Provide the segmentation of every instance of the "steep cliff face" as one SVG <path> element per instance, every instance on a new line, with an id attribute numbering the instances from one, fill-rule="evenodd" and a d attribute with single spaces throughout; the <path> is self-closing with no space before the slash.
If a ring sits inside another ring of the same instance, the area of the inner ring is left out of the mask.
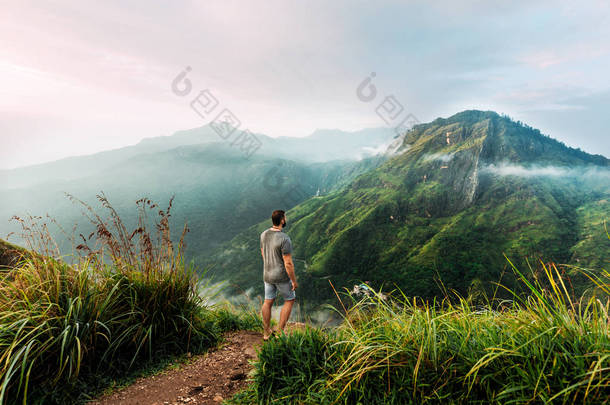
<path id="1" fill-rule="evenodd" d="M 453 193 L 453 204 L 444 208 L 452 211 L 464 209 L 472 204 L 478 196 L 484 194 L 487 189 L 487 183 L 480 184 L 491 174 L 487 169 L 491 166 L 496 167 L 508 166 L 521 168 L 525 171 L 534 168 L 571 168 L 610 167 L 610 160 L 600 155 L 590 155 L 584 152 L 567 147 L 563 144 L 542 134 L 537 130 L 503 117 L 494 112 L 474 111 L 466 111 L 445 119 L 438 119 L 428 124 L 419 125 L 401 137 L 402 144 L 396 150 L 394 160 L 385 167 L 378 169 L 395 172 L 399 171 L 406 177 L 404 182 L 408 190 L 412 190 L 414 185 L 421 182 L 438 183 L 444 187 L 443 192 Z"/>
<path id="2" fill-rule="evenodd" d="M 505 253 L 518 265 L 527 266 L 526 260 L 535 263 L 540 259 L 594 266 L 602 256 L 610 257 L 602 221 L 603 214 L 610 215 L 610 176 L 608 159 L 569 148 L 533 129 L 492 112 L 466 111 L 447 118 L 416 126 L 402 137 L 400 146 L 393 145 L 393 157 L 380 166 L 361 175 L 339 192 L 305 201 L 288 212 L 290 227 L 287 231 L 294 243 L 298 271 L 303 279 L 301 292 L 314 301 L 329 298 L 328 278 L 338 287 L 350 287 L 361 279 L 377 285 L 399 285 L 407 294 L 429 296 L 440 294 L 439 283 L 466 294 L 473 281 L 496 282 L 507 265 Z M 243 288 L 258 284 L 261 262 L 257 252 L 258 234 L 269 225 L 266 221 L 239 235 L 206 262 L 215 265 L 221 278 L 228 278 Z M 574 173 L 595 173 L 585 178 Z M 588 248 L 594 255 L 585 254 Z"/>
<path id="3" fill-rule="evenodd" d="M 398 147 L 394 145 L 391 151 L 395 156 L 390 164 L 381 167 L 377 174 L 395 175 L 401 178 L 396 184 L 408 195 L 422 195 L 427 200 L 428 212 L 432 215 L 444 215 L 457 212 L 471 205 L 474 201 L 477 194 L 482 155 L 487 139 L 494 130 L 493 119 L 495 113 L 481 116 L 476 119 L 450 120 L 437 120 L 429 124 L 419 125 L 401 137 L 402 144 Z M 370 187 L 373 183 L 359 183 Z"/>

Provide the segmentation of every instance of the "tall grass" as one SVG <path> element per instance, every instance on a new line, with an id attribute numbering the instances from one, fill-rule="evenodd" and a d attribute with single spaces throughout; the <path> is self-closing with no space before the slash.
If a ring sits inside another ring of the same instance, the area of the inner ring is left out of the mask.
<path id="1" fill-rule="evenodd" d="M 266 344 L 260 351 L 253 386 L 233 399 L 233 403 L 292 403 L 315 404 L 329 403 L 356 404 L 492 403 L 499 404 L 550 403 L 570 404 L 575 403 L 601 404 L 610 402 L 610 273 L 603 271 L 595 275 L 587 273 L 597 285 L 598 293 L 587 295 L 577 300 L 572 297 L 558 268 L 552 264 L 542 266 L 544 274 L 532 279 L 513 269 L 529 293 L 525 296 L 515 296 L 513 301 L 491 302 L 484 306 L 476 306 L 466 297 L 429 303 L 397 294 L 389 298 L 376 294 L 358 301 L 354 300 L 344 314 L 345 322 L 334 334 L 310 332 L 292 335 Z"/>
<path id="2" fill-rule="evenodd" d="M 227 310 L 215 311 L 204 305 L 198 293 L 196 272 L 192 264 L 186 264 L 183 254 L 186 225 L 177 244 L 170 238 L 169 222 L 172 200 L 166 209 L 160 209 L 148 199 L 138 200 L 138 225 L 131 233 L 103 194 L 97 197 L 110 218 L 105 220 L 90 206 L 79 200 L 71 198 L 83 206 L 96 231 L 87 237 L 80 235 L 73 263 L 69 264 L 60 259 L 57 247 L 40 217 L 14 218 L 22 223 L 27 246 L 41 254 L 24 256 L 15 267 L 3 273 L 0 282 L 0 403 L 65 403 L 82 401 L 87 398 L 87 392 L 99 388 L 97 382 L 101 376 L 120 376 L 146 363 L 170 354 L 201 351 L 217 342 L 223 330 L 252 324 L 252 319 L 245 320 Z M 157 221 L 150 227 L 149 212 L 156 212 Z"/>

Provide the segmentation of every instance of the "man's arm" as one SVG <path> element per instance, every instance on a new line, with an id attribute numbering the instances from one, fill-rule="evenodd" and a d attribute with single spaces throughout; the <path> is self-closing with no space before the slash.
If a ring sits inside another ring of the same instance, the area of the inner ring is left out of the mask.
<path id="1" fill-rule="evenodd" d="M 284 264 L 285 264 L 286 271 L 293 285 L 292 289 L 295 290 L 298 286 L 295 273 L 294 265 L 291 254 L 289 253 L 283 255 Z"/>

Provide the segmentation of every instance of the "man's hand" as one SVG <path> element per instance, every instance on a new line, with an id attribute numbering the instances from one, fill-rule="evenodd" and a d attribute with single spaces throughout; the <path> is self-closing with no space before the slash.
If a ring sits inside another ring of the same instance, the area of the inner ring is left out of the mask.
<path id="1" fill-rule="evenodd" d="M 283 259 L 285 264 L 286 270 L 287 273 L 292 283 L 292 288 L 293 292 L 297 287 L 298 289 L 298 284 L 296 280 L 294 265 L 291 254 L 289 253 L 283 255 Z"/>

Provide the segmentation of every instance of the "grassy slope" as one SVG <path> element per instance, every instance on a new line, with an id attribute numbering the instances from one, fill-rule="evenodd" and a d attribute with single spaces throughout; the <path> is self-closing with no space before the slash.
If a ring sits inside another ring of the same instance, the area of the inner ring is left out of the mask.
<path id="1" fill-rule="evenodd" d="M 263 346 L 256 363 L 253 383 L 248 389 L 232 398 L 231 404 L 440 404 L 574 403 L 591 404 L 606 404 L 610 395 L 610 330 L 608 326 L 608 310 L 610 303 L 610 273 L 605 272 L 603 279 L 596 280 L 600 290 L 597 296 L 577 300 L 571 295 L 557 267 L 546 267 L 538 282 L 532 284 L 521 278 L 529 297 L 525 300 L 491 302 L 486 305 L 476 305 L 468 298 L 453 304 L 448 301 L 431 305 L 398 295 L 388 298 L 373 294 L 360 300 L 355 297 L 343 298 L 348 308 L 343 325 L 332 331 L 309 330 L 274 340 Z"/>

